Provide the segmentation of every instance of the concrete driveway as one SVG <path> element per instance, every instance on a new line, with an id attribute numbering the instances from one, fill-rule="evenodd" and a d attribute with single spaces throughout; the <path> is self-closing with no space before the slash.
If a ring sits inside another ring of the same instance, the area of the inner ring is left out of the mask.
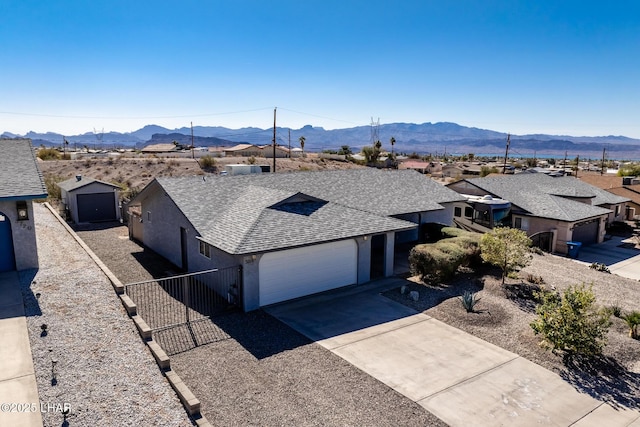
<path id="1" fill-rule="evenodd" d="M 640 250 L 633 248 L 628 238 L 613 236 L 610 239 L 602 243 L 581 247 L 576 261 L 591 265 L 594 262 L 606 264 L 611 272 L 620 276 L 636 280 L 640 280 Z"/>
<path id="2" fill-rule="evenodd" d="M 343 290 L 268 307 L 266 311 L 288 325 L 410 399 L 452 426 L 530 426 L 537 425 L 560 426 L 627 426 L 640 427 L 640 411 L 612 407 L 576 390 L 557 375 L 521 357 L 379 295 L 381 291 L 402 285 L 403 279 L 386 279 L 372 284 Z"/>

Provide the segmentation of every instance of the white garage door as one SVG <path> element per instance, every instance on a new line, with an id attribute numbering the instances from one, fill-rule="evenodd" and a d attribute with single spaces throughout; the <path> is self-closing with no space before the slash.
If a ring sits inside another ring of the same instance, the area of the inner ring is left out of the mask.
<path id="1" fill-rule="evenodd" d="M 347 285 L 357 283 L 357 246 L 355 240 L 347 240 L 301 248 L 268 253 L 262 256 L 259 266 L 260 296 L 260 305 L 263 306 Z"/>

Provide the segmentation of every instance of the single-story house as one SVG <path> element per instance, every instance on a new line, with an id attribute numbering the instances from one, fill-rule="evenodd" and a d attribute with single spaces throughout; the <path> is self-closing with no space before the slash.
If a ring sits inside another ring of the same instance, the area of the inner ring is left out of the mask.
<path id="1" fill-rule="evenodd" d="M 135 235 L 145 245 L 184 270 L 191 272 L 223 267 L 242 266 L 242 307 L 247 310 L 343 286 L 365 283 L 378 276 L 393 275 L 396 248 L 408 242 L 417 242 L 424 223 L 452 224 L 453 203 L 464 199 L 455 192 L 413 171 L 383 171 L 372 169 L 353 170 L 203 177 L 155 178 L 129 204 L 139 212 Z"/>
<path id="2" fill-rule="evenodd" d="M 170 153 L 180 151 L 180 148 L 176 145 L 172 143 L 159 143 L 153 144 L 148 145 L 141 149 L 142 153 L 154 154 L 159 153 Z"/>
<path id="3" fill-rule="evenodd" d="M 624 219 L 629 220 L 635 220 L 640 214 L 640 180 L 634 177 L 620 177 L 616 175 L 611 175 L 589 174 L 584 173 L 579 175 L 579 179 L 589 184 L 619 196 L 630 199 L 626 205 Z"/>
<path id="4" fill-rule="evenodd" d="M 58 183 L 61 190 L 61 198 L 66 214 L 76 223 L 87 223 L 120 220 L 121 216 L 119 205 L 119 197 L 120 187 L 110 183 L 79 175 L 68 180 Z"/>
<path id="5" fill-rule="evenodd" d="M 38 166 L 33 148 L 29 139 L 0 139 L 0 150 L 2 154 L 0 158 L 0 272 L 38 268 L 38 258 L 34 220 L 33 200 L 48 197 L 46 186 Z"/>
<path id="6" fill-rule="evenodd" d="M 488 195 L 509 201 L 511 205 L 511 226 L 526 231 L 528 236 L 538 245 L 553 252 L 568 253 L 567 242 L 575 241 L 585 244 L 601 243 L 604 238 L 607 224 L 623 217 L 628 198 L 620 197 L 585 183 L 573 177 L 554 177 L 539 173 L 519 173 L 521 174 L 492 176 L 461 180 L 447 186 L 458 193 L 481 196 Z"/>
<path id="7" fill-rule="evenodd" d="M 252 144 L 239 144 L 229 148 L 224 149 L 225 156 L 244 156 L 248 157 L 255 156 L 255 157 L 263 155 L 262 148 Z"/>
<path id="8" fill-rule="evenodd" d="M 290 155 L 289 149 L 286 147 L 280 145 L 276 145 L 275 156 L 277 158 L 288 158 Z M 262 155 L 266 158 L 273 158 L 274 154 L 273 145 L 266 145 L 261 147 L 262 151 Z"/>

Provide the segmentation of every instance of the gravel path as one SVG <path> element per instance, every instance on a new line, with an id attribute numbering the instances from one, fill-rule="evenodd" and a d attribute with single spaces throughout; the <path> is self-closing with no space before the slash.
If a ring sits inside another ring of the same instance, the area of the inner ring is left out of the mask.
<path id="1" fill-rule="evenodd" d="M 59 404 L 68 403 L 73 413 L 68 420 L 70 426 L 189 426 L 193 425 L 169 384 L 163 376 L 126 313 L 107 278 L 49 211 L 41 204 L 34 204 L 40 266 L 38 271 L 27 271 L 20 274 L 40 401 Z M 63 422 L 61 413 L 42 413 L 45 426 L 60 426 Z M 41 324 L 48 325 L 46 336 L 41 335 Z M 57 360 L 54 379 L 52 372 L 52 360 Z"/>
<path id="2" fill-rule="evenodd" d="M 212 322 L 225 334 L 218 341 L 171 356 L 171 365 L 202 403 L 202 412 L 212 424 L 224 426 L 282 426 L 286 425 L 307 426 L 447 426 L 442 421 L 418 405 L 329 352 L 262 311 L 258 310 L 250 313 L 236 313 L 215 317 Z M 124 283 L 149 279 L 154 274 L 172 268 L 167 264 L 151 260 L 153 254 L 143 251 L 139 245 L 128 240 L 126 227 L 113 227 L 94 231 L 85 230 L 77 232 L 102 260 Z M 144 258 L 156 267 L 142 267 L 138 261 Z"/>
<path id="3" fill-rule="evenodd" d="M 612 322 L 603 358 L 596 363 L 566 366 L 561 357 L 539 347 L 540 337 L 536 336 L 529 324 L 536 318 L 533 300 L 512 297 L 502 286 L 498 270 L 477 273 L 471 272 L 458 275 L 451 284 L 444 286 L 427 286 L 417 283 L 408 284 L 409 290 L 420 291 L 419 301 L 411 301 L 397 289 L 387 292 L 386 296 L 451 325 L 528 359 L 557 373 L 580 390 L 602 400 L 630 407 L 640 408 L 640 340 L 633 340 L 628 335 L 628 329 L 623 321 L 612 316 Z M 520 272 L 521 280 L 507 279 L 507 284 L 512 286 L 524 283 L 528 275 L 542 278 L 546 287 L 562 291 L 571 285 L 592 284 L 598 304 L 605 306 L 617 305 L 625 311 L 640 310 L 640 283 L 630 279 L 593 270 L 584 265 L 562 257 L 551 255 L 534 255 L 531 264 Z M 466 313 L 458 298 L 466 290 L 476 293 L 481 300 L 476 307 L 481 313 Z"/>

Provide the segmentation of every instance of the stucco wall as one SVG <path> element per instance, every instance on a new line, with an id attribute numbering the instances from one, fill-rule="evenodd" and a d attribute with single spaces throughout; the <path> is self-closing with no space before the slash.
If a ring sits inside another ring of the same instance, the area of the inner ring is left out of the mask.
<path id="1" fill-rule="evenodd" d="M 28 214 L 29 220 L 18 221 L 17 214 L 16 201 L 0 201 L 0 212 L 8 218 L 11 224 L 11 227 L 16 265 L 17 271 L 39 267 L 38 260 L 35 225 L 33 216 L 34 214 L 33 206 L 31 201 L 27 201 Z"/>

